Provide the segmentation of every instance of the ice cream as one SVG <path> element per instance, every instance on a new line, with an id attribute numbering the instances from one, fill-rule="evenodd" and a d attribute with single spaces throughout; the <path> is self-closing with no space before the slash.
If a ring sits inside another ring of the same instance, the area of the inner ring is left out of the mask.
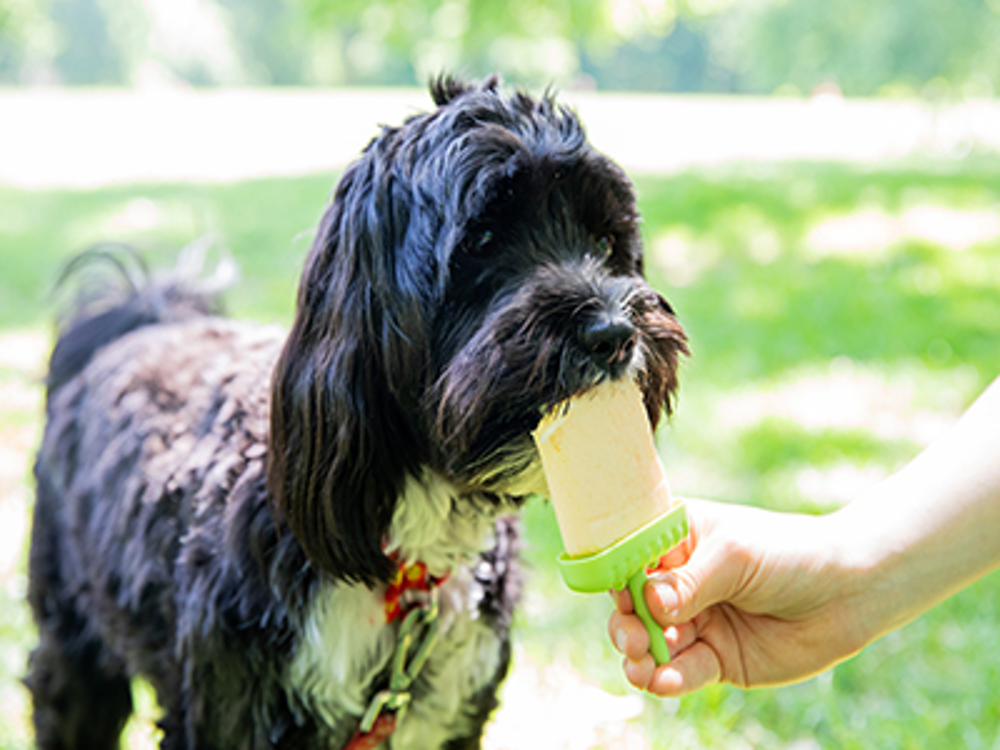
<path id="1" fill-rule="evenodd" d="M 577 398 L 561 403 L 544 417 L 534 434 L 566 552 L 571 557 L 591 555 L 607 548 L 671 509 L 673 505 L 665 473 L 657 454 L 640 391 L 630 380 L 602 384 Z"/>
<path id="2" fill-rule="evenodd" d="M 541 421 L 534 435 L 566 552 L 558 561 L 563 580 L 572 590 L 591 593 L 629 587 L 637 613 L 650 635 L 650 651 L 658 664 L 666 663 L 670 657 L 664 633 L 646 608 L 643 591 L 647 567 L 687 535 L 688 529 L 685 507 L 672 501 L 663 467 L 658 458 L 640 390 L 633 382 L 608 382 L 556 406 Z"/>

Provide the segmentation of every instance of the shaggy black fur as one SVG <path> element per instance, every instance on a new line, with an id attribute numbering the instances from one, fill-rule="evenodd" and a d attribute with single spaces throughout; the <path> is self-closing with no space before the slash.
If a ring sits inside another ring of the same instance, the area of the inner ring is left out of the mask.
<path id="1" fill-rule="evenodd" d="M 361 718 L 354 702 L 321 691 L 325 671 L 301 672 L 312 620 L 340 591 L 378 600 L 395 567 L 387 551 L 420 549 L 399 515 L 426 497 L 412 487 L 449 488 L 438 553 L 471 522 L 492 530 L 490 546 L 456 543 L 445 594 L 472 602 L 470 611 L 443 608 L 441 641 L 414 691 L 413 705 L 391 747 L 476 747 L 509 660 L 508 621 L 517 596 L 516 533 L 508 518 L 528 493 L 544 489 L 530 435 L 544 408 L 609 378 L 634 377 L 642 387 L 652 425 L 668 406 L 685 337 L 666 302 L 645 283 L 633 188 L 618 167 L 590 147 L 575 116 L 549 99 L 504 93 L 493 79 L 474 87 L 443 78 L 432 89 L 437 109 L 382 132 L 342 177 L 305 264 L 293 326 L 288 336 L 206 314 L 212 304 L 182 279 L 134 284 L 101 308 L 88 305 L 63 327 L 51 361 L 45 435 L 36 466 L 38 491 L 30 561 L 30 599 L 41 637 L 29 673 L 39 748 L 111 748 L 131 709 L 129 678 L 141 674 L 154 685 L 163 709 L 163 748 L 342 748 Z M 340 686 L 367 699 L 385 685 L 390 652 L 380 647 L 366 659 L 351 653 L 357 683 Z M 348 633 L 382 626 L 345 607 L 329 616 Z M 447 681 L 470 684 L 458 707 L 440 710 L 438 693 Z M 420 740 L 403 731 L 407 720 L 429 727 Z M 330 663 L 331 675 L 348 667 Z"/>

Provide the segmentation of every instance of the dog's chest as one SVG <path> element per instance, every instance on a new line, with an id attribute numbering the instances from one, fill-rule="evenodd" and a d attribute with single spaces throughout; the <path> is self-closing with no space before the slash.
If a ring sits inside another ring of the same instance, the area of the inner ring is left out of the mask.
<path id="1" fill-rule="evenodd" d="M 480 513 L 465 507 L 458 513 L 447 486 L 437 479 L 411 480 L 397 506 L 387 550 L 405 562 L 423 561 L 430 576 L 448 577 L 434 588 L 438 603 L 438 635 L 427 662 L 411 689 L 413 698 L 390 741 L 393 750 L 412 748 L 430 749 L 441 746 L 451 737 L 460 736 L 475 714 L 473 698 L 494 681 L 503 663 L 506 633 L 499 630 L 493 618 L 482 615 L 481 606 L 488 594 L 481 581 L 491 579 L 476 567 L 490 564 L 479 554 L 493 547 L 495 513 Z M 375 691 L 385 688 L 397 648 L 401 617 L 387 623 L 387 587 L 372 588 L 340 582 L 323 584 L 313 601 L 291 669 L 291 686 L 299 702 L 338 737 L 352 734 Z"/>
<path id="2" fill-rule="evenodd" d="M 307 709 L 337 734 L 352 734 L 375 691 L 384 688 L 398 644 L 399 620 L 387 624 L 384 590 L 333 584 L 320 591 L 309 615 L 291 672 L 293 690 Z M 459 567 L 438 590 L 439 614 L 439 634 L 428 661 L 412 688 L 413 699 L 391 740 L 391 748 L 433 748 L 441 745 L 450 737 L 461 733 L 470 700 L 493 679 L 501 663 L 501 636 L 480 617 L 477 606 L 484 593 L 470 570 Z"/>

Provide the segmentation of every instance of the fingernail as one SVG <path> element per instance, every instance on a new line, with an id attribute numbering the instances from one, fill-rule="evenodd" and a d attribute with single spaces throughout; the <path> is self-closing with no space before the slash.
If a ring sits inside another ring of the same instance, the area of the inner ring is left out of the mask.
<path id="1" fill-rule="evenodd" d="M 625 631 L 621 629 L 616 631 L 615 639 L 615 643 L 619 651 L 624 654 L 625 652 L 627 636 Z"/>
<path id="2" fill-rule="evenodd" d="M 655 583 L 654 590 L 660 601 L 662 609 L 668 612 L 673 612 L 678 608 L 679 602 L 679 598 L 677 593 L 673 587 L 665 583 Z"/>

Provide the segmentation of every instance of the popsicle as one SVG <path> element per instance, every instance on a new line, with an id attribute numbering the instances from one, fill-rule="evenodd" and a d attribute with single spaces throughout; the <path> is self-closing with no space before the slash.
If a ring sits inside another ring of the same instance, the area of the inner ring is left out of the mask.
<path id="1" fill-rule="evenodd" d="M 639 388 L 631 381 L 606 382 L 575 398 L 560 403 L 546 414 L 533 434 L 540 456 L 565 549 L 558 562 L 562 576 L 569 589 L 589 593 L 629 587 L 637 612 L 650 634 L 651 652 L 658 664 L 670 660 L 663 632 L 648 611 L 642 591 L 646 578 L 646 568 L 687 535 L 687 520 L 684 506 L 672 498 L 664 469 L 658 458 Z"/>

